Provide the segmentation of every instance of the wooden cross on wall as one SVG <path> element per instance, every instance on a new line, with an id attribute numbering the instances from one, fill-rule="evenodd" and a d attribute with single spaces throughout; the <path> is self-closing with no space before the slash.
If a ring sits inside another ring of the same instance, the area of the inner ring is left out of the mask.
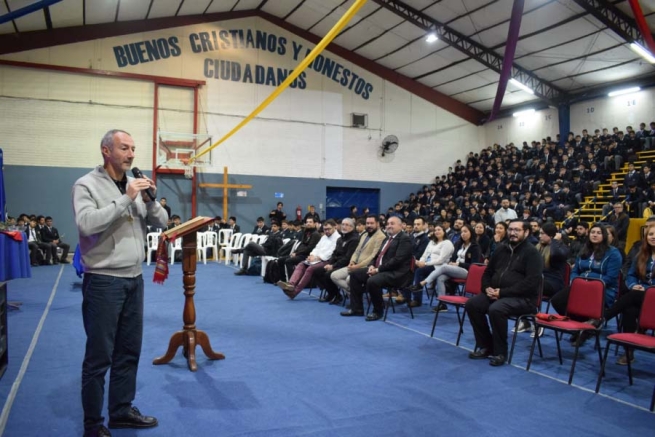
<path id="1" fill-rule="evenodd" d="M 203 183 L 199 184 L 199 187 L 204 188 L 223 188 L 223 216 L 226 223 L 229 216 L 228 209 L 228 189 L 251 189 L 253 185 L 245 184 L 229 184 L 228 179 L 228 168 L 224 166 L 223 179 L 223 184 L 207 183 Z"/>

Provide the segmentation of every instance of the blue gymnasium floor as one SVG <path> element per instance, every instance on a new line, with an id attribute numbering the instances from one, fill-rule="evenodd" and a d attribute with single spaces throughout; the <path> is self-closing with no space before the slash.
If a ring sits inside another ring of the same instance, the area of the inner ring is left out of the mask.
<path id="1" fill-rule="evenodd" d="M 417 311 L 413 321 L 404 307 L 388 317 L 387 323 L 338 316 L 342 308 L 317 302 L 317 293 L 300 295 L 290 302 L 277 287 L 262 283 L 260 277 L 234 277 L 233 268 L 210 263 L 198 266 L 196 303 L 198 328 L 207 331 L 214 350 L 224 352 L 226 360 L 209 362 L 198 348 L 198 372 L 189 372 L 180 351 L 169 365 L 153 366 L 152 359 L 165 353 L 171 334 L 182 327 L 183 296 L 180 264 L 174 266 L 164 287 L 151 282 L 154 266 L 145 266 L 146 300 L 144 342 L 135 404 L 146 414 L 158 416 L 160 427 L 148 430 L 112 430 L 113 436 L 449 436 L 562 435 L 591 436 L 652 436 L 655 429 L 655 415 L 647 410 L 655 381 L 655 358 L 637 351 L 634 367 L 635 384 L 629 387 L 626 369 L 609 363 L 600 396 L 593 393 L 599 364 L 591 341 L 582 348 L 573 386 L 566 385 L 573 349 L 564 341 L 564 366 L 559 366 L 553 335 L 543 337 L 544 360 L 536 356 L 530 373 L 525 371 L 530 342 L 529 334 L 520 334 L 513 364 L 494 369 L 485 362 L 466 358 L 474 343 L 468 322 L 459 348 L 454 345 L 457 328 L 455 312 L 441 313 L 434 340 L 429 337 L 433 316 L 426 305 Z M 24 302 L 20 310 L 9 312 L 9 368 L 0 383 L 3 411 L 0 420 L 0 435 L 11 437 L 83 435 L 79 387 L 85 338 L 81 318 L 81 282 L 70 265 L 35 268 L 32 278 L 8 283 L 9 300 Z"/>

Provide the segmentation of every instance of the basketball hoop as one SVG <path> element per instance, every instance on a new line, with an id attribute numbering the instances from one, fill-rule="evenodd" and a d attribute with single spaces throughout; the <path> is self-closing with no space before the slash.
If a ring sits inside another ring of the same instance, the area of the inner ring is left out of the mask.
<path id="1" fill-rule="evenodd" d="M 202 147 L 211 144 L 211 136 L 207 134 L 197 134 L 165 132 L 159 131 L 158 157 L 158 166 L 179 171 L 179 174 L 183 173 L 186 179 L 193 179 L 196 168 L 206 168 L 211 167 L 211 153 L 203 155 L 200 159 L 195 159 L 196 152 Z"/>
<path id="2" fill-rule="evenodd" d="M 187 162 L 184 163 L 184 174 L 185 178 L 190 179 L 192 179 L 194 174 L 194 166 L 187 161 Z"/>

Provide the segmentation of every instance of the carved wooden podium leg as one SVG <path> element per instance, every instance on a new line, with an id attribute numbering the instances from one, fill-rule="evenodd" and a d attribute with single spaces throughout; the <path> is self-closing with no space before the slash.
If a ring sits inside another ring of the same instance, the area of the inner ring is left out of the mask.
<path id="1" fill-rule="evenodd" d="M 196 319 L 194 299 L 195 291 L 195 277 L 197 252 L 196 247 L 196 232 L 191 232 L 183 237 L 183 277 L 185 301 L 183 316 L 184 325 L 183 330 L 175 333 L 171 337 L 167 351 L 165 355 L 153 360 L 153 365 L 166 364 L 172 360 L 178 348 L 182 346 L 184 355 L 187 360 L 188 366 L 191 371 L 196 371 L 197 369 L 195 350 L 196 345 L 200 345 L 203 351 L 208 358 L 213 360 L 224 359 L 225 355 L 213 351 L 207 334 L 203 331 L 196 329 L 195 323 Z"/>

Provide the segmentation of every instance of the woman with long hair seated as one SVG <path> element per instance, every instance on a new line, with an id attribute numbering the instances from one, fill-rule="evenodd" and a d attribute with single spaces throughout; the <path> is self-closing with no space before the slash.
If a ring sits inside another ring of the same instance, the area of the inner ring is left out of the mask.
<path id="1" fill-rule="evenodd" d="M 403 292 L 405 299 L 409 299 L 411 294 L 411 301 L 409 301 L 409 306 L 416 307 L 422 305 L 423 289 L 423 285 L 418 285 L 434 271 L 435 267 L 443 265 L 450 260 L 454 250 L 454 246 L 452 242 L 446 238 L 445 230 L 441 224 L 435 224 L 434 231 L 429 237 L 430 241 L 419 261 L 416 262 L 416 267 L 414 277 L 413 286 L 408 288 L 408 290 Z"/>
<path id="2" fill-rule="evenodd" d="M 504 222 L 500 222 L 495 225 L 493 238 L 491 239 L 488 253 L 483 253 L 483 256 L 487 259 L 489 259 L 495 250 L 498 245 L 502 244 L 506 244 L 508 241 L 508 231 L 507 233 L 508 225 Z"/>
<path id="3" fill-rule="evenodd" d="M 489 252 L 491 243 L 491 239 L 486 235 L 486 227 L 484 223 L 479 222 L 474 225 L 474 236 L 476 241 L 480 247 L 481 253 L 483 257 Z"/>
<path id="4" fill-rule="evenodd" d="M 607 229 L 608 233 L 609 244 L 617 249 L 621 255 L 622 264 L 625 260 L 625 256 L 626 256 L 624 251 L 619 245 L 620 241 L 619 243 L 618 234 L 616 228 L 612 225 L 604 225 Z"/>
<path id="5" fill-rule="evenodd" d="M 483 260 L 480 248 L 473 236 L 474 232 L 472 228 L 469 224 L 465 224 L 460 231 L 460 238 L 455 245 L 454 250 L 449 263 L 436 267 L 429 276 L 418 284 L 421 288 L 426 284 L 436 280 L 436 290 L 437 296 L 443 296 L 446 292 L 446 281 L 451 278 L 464 279 L 468 276 L 468 269 L 471 264 L 479 263 Z M 433 311 L 446 311 L 447 307 L 442 304 L 434 308 Z"/>
<path id="6" fill-rule="evenodd" d="M 646 289 L 655 285 L 655 223 L 649 223 L 646 228 L 644 237 L 638 255 L 634 258 L 625 282 L 629 291 L 620 297 L 610 308 L 606 310 L 604 316 L 606 320 L 609 320 L 622 313 L 622 318 L 623 332 L 630 333 L 637 332 L 638 324 L 638 319 L 644 299 Z M 632 350 L 628 350 L 626 354 L 622 355 L 616 362 L 620 365 L 627 365 L 629 361 L 634 362 L 634 355 Z"/>
<path id="7" fill-rule="evenodd" d="M 611 307 L 615 300 L 618 288 L 618 279 L 621 266 L 621 256 L 618 249 L 610 245 L 606 227 L 600 223 L 596 223 L 591 227 L 588 238 L 579 255 L 571 272 L 571 281 L 578 277 L 600 279 L 605 283 L 605 308 Z M 561 315 L 565 315 L 571 287 L 567 287 L 555 295 L 551 300 L 552 307 Z M 578 342 L 582 345 L 588 336 L 583 334 Z M 600 326 L 601 320 L 589 321 L 596 326 Z M 572 343 L 579 340 L 573 335 Z"/>

